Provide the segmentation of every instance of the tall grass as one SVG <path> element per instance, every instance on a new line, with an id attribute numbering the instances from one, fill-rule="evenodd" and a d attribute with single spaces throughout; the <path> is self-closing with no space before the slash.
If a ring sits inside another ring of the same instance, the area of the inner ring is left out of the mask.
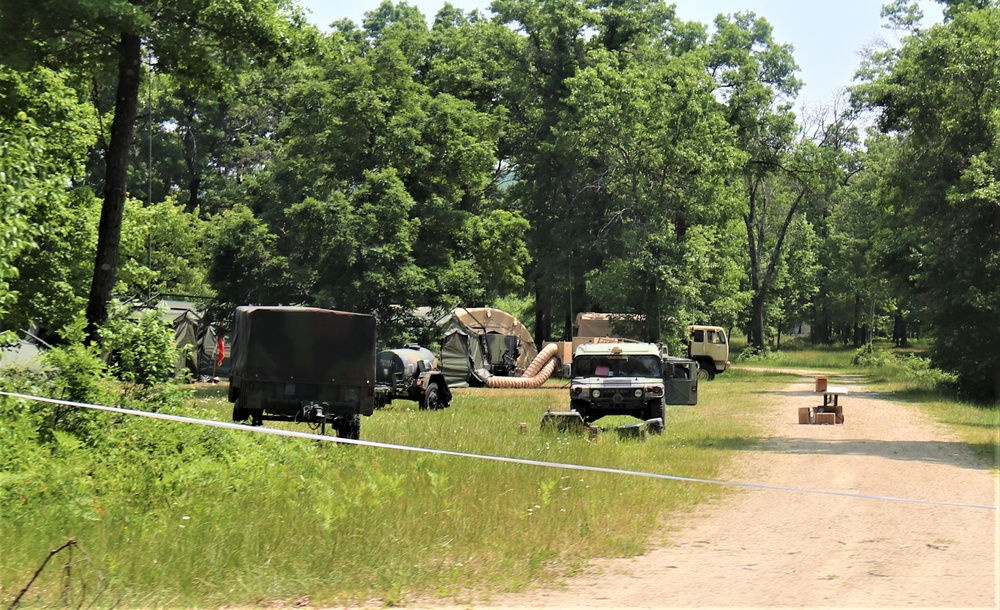
<path id="1" fill-rule="evenodd" d="M 70 567 L 62 554 L 32 585 L 27 604 L 171 607 L 253 605 L 308 597 L 312 604 L 337 604 L 376 599 L 389 606 L 423 595 L 471 602 L 476 591 L 511 591 L 576 572 L 592 557 L 632 556 L 668 539 L 680 516 L 727 493 L 727 487 L 685 482 L 335 444 L 94 413 L 74 425 L 86 435 L 58 431 L 43 437 L 37 432 L 48 408 L 0 399 L 0 534 L 0 603 L 6 604 L 29 580 L 50 551 L 71 538 L 78 542 Z M 607 428 L 596 437 L 545 432 L 538 426 L 545 411 L 567 409 L 568 389 L 557 379 L 536 390 L 458 389 L 450 409 L 420 412 L 415 402 L 399 401 L 362 421 L 361 439 L 466 453 L 711 479 L 726 478 L 742 452 L 753 450 L 761 434 L 755 415 L 790 378 L 778 372 L 753 372 L 736 368 L 701 386 L 698 407 L 668 407 L 666 431 L 643 442 L 618 439 L 614 426 L 635 420 L 608 418 L 597 423 Z M 775 366 L 870 374 L 872 386 L 916 403 L 960 434 L 985 457 L 997 458 L 998 411 L 944 400 L 945 395 L 918 388 L 888 367 L 851 368 L 851 350 L 799 350 Z M 200 387 L 178 413 L 226 421 L 231 411 L 223 386 Z"/>
<path id="2" fill-rule="evenodd" d="M 630 556 L 666 539 L 675 516 L 723 493 L 717 486 L 305 441 L 158 421 L 109 418 L 103 422 L 109 438 L 98 455 L 65 436 L 53 451 L 56 458 L 17 473 L 21 485 L 3 485 L 0 569 L 0 599 L 7 599 L 25 583 L 50 549 L 73 537 L 87 553 L 91 572 L 76 571 L 78 579 L 89 579 L 89 595 L 106 586 L 105 599 L 122 599 L 127 606 L 213 606 L 310 597 L 313 603 L 335 604 L 376 597 L 391 605 L 415 595 L 442 595 L 461 600 L 467 590 L 515 590 L 530 583 L 571 573 L 593 556 Z M 593 437 L 543 432 L 538 424 L 546 409 L 565 410 L 568 390 L 559 386 L 533 390 L 457 389 L 453 407 L 439 411 L 418 411 L 415 403 L 400 401 L 362 421 L 362 439 L 456 451 L 712 479 L 722 476 L 730 459 L 756 442 L 752 413 L 767 397 L 759 391 L 781 381 L 731 377 L 703 385 L 700 406 L 669 409 L 666 433 L 641 442 L 620 440 L 612 429 Z M 32 588 L 34 603 L 56 603 L 65 590 L 65 573 L 49 569 Z M 191 409 L 202 416 L 223 419 L 230 411 L 219 387 L 196 395 Z"/>

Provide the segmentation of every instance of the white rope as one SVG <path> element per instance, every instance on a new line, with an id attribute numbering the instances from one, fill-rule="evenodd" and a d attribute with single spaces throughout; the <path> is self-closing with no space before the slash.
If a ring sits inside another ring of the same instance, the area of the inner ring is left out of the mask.
<path id="1" fill-rule="evenodd" d="M 754 489 L 814 494 L 892 502 L 1000 511 L 1000 506 L 894 497 L 741 482 L 705 479 L 592 466 L 459 452 L 336 437 L 310 433 L 195 418 L 54 399 L 0 391 L 0 395 L 20 399 L 170 421 L 249 432 L 402 451 L 450 456 L 541 467 L 650 478 L 695 483 L 738 487 Z"/>

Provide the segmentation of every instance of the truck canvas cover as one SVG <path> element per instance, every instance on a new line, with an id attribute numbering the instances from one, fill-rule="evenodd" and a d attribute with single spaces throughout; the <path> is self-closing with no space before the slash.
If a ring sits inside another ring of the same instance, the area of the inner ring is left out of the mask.
<path id="1" fill-rule="evenodd" d="M 232 375 L 264 382 L 286 382 L 293 381 L 298 383 L 370 385 L 374 380 L 376 348 L 375 339 L 375 319 L 371 315 L 304 307 L 239 307 L 236 312 L 232 350 Z"/>

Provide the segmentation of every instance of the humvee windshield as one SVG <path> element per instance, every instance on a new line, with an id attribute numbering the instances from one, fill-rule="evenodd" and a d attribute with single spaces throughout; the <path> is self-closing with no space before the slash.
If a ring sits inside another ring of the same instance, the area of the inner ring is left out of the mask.
<path id="1" fill-rule="evenodd" d="M 578 356 L 573 359 L 574 376 L 579 377 L 639 377 L 660 378 L 662 374 L 661 359 L 657 356 L 650 355 L 610 356 L 604 355 L 600 356 Z"/>

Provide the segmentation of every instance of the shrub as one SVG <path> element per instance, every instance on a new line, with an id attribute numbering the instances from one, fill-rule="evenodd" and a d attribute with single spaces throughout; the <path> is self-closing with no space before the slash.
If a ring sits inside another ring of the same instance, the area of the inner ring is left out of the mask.
<path id="1" fill-rule="evenodd" d="M 161 320 L 155 311 L 133 313 L 130 305 L 112 302 L 109 320 L 100 330 L 102 348 L 107 354 L 108 371 L 119 380 L 148 386 L 168 381 L 174 377 L 176 364 L 180 356 L 173 343 L 173 333 L 171 328 Z"/>
<path id="2" fill-rule="evenodd" d="M 905 357 L 898 357 L 888 351 L 865 346 L 857 350 L 852 361 L 856 366 L 872 369 L 880 369 L 881 374 L 888 379 L 895 379 L 922 390 L 931 390 L 942 389 L 946 386 L 953 385 L 956 381 L 956 375 L 933 368 L 929 359 L 912 355 Z"/>

